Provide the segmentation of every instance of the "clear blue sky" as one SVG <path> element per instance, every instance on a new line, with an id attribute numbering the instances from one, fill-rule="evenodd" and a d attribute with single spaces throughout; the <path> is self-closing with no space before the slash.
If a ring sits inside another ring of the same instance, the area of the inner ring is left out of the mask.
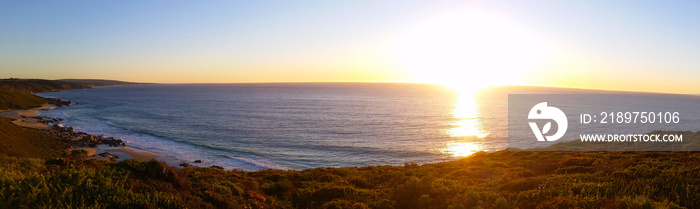
<path id="1" fill-rule="evenodd" d="M 394 1 L 81 1 L 1 1 L 0 6 L 0 77 L 44 78 L 49 79 L 72 78 L 97 78 L 152 82 L 276 82 L 303 81 L 412 81 L 411 73 L 393 60 L 389 49 L 393 39 L 416 24 L 444 13 L 476 10 L 485 10 L 535 33 L 556 48 L 553 59 L 526 73 L 520 81 L 525 84 L 607 88 L 611 89 L 644 88 L 629 81 L 648 82 L 661 79 L 677 83 L 652 84 L 660 91 L 683 89 L 700 92 L 700 30 L 700 1 Z"/>

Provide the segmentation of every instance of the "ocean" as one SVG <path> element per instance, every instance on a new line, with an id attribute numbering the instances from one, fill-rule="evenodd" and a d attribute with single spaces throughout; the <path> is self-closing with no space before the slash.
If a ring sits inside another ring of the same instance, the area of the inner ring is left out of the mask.
<path id="1" fill-rule="evenodd" d="M 39 112 L 41 115 L 64 119 L 62 125 L 72 127 L 78 131 L 123 139 L 130 146 L 173 157 L 183 161 L 203 160 L 202 166 L 218 165 L 230 169 L 258 170 L 263 169 L 302 169 L 318 167 L 419 164 L 451 160 L 463 157 L 478 151 L 494 151 L 506 149 L 508 141 L 507 98 L 501 93 L 479 97 L 466 96 L 440 86 L 419 84 L 345 83 L 300 83 L 296 84 L 152 84 L 115 86 L 44 93 L 38 96 L 60 98 L 74 101 L 74 105 Z"/>

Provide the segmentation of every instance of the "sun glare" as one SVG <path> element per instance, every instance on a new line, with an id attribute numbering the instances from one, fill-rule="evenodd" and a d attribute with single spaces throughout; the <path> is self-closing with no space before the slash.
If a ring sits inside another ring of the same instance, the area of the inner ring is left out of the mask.
<path id="1" fill-rule="evenodd" d="M 485 137 L 489 134 L 484 128 L 478 113 L 479 108 L 474 99 L 474 93 L 483 88 L 500 85 L 511 85 L 520 83 L 523 75 L 547 58 L 550 50 L 547 43 L 525 27 L 491 12 L 480 10 L 463 10 L 456 12 L 443 14 L 420 22 L 410 27 L 395 39 L 393 48 L 395 57 L 398 63 L 411 72 L 415 82 L 436 84 L 449 87 L 456 91 L 458 95 L 454 106 L 453 115 L 454 121 L 445 133 L 459 141 L 450 141 L 442 151 L 456 157 L 468 156 L 483 148 L 472 140 Z"/>
<path id="2" fill-rule="evenodd" d="M 478 107 L 472 95 L 459 95 L 455 104 L 453 112 L 453 118 L 457 120 L 451 123 L 452 127 L 445 132 L 451 137 L 473 137 L 482 138 L 488 136 L 488 134 L 484 129 L 478 115 Z"/>
<path id="3" fill-rule="evenodd" d="M 528 70 L 543 60 L 548 55 L 548 46 L 543 40 L 524 28 L 492 13 L 478 10 L 464 10 L 442 15 L 417 23 L 408 29 L 396 39 L 394 48 L 397 61 L 411 72 L 416 82 L 437 84 L 447 86 L 463 93 L 472 93 L 481 88 L 498 85 L 515 84 L 520 82 L 520 77 Z"/>
<path id="4" fill-rule="evenodd" d="M 463 142 L 448 142 L 446 145 L 447 148 L 443 150 L 443 153 L 451 155 L 453 157 L 463 157 L 471 155 L 475 153 L 483 150 L 483 146 L 482 145 L 477 143 Z"/>

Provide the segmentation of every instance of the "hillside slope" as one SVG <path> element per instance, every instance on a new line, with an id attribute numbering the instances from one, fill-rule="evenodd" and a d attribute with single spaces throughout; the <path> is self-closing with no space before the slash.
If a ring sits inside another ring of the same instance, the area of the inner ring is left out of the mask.
<path id="1" fill-rule="evenodd" d="M 44 158 L 59 157 L 63 155 L 63 150 L 68 146 L 68 142 L 58 139 L 47 133 L 39 130 L 24 128 L 13 124 L 11 119 L 0 117 L 0 156 L 13 157 L 23 157 Z M 56 91 L 60 90 L 82 88 L 89 88 L 89 86 L 67 82 L 36 79 L 2 79 L 0 82 L 0 110 L 23 109 L 27 109 L 40 106 L 48 101 L 46 99 L 32 94 L 38 92 Z"/>
<path id="2" fill-rule="evenodd" d="M 56 138 L 51 135 L 39 130 L 21 127 L 12 123 L 10 119 L 0 117 L 0 156 L 9 157 L 21 157 L 46 158 L 61 157 L 65 149 L 69 146 L 68 142 Z"/>
<path id="3" fill-rule="evenodd" d="M 0 110 L 17 109 L 26 109 L 36 107 L 47 102 L 44 98 L 28 93 L 6 88 L 0 87 Z"/>
<path id="4" fill-rule="evenodd" d="M 145 84 L 143 83 L 128 82 L 122 81 L 113 80 L 97 79 L 61 79 L 57 81 L 62 81 L 74 83 L 83 84 L 93 86 L 102 86 L 123 85 L 128 85 L 141 84 Z"/>
<path id="5" fill-rule="evenodd" d="M 73 89 L 78 89 L 91 88 L 91 86 L 83 84 L 74 83 L 63 81 L 54 80 L 32 79 L 0 79 L 0 89 L 10 89 L 28 93 L 49 92 L 62 90 Z"/>
<path id="6" fill-rule="evenodd" d="M 224 171 L 214 168 L 185 168 L 176 170 L 158 161 L 142 162 L 130 159 L 120 162 L 103 162 L 71 158 L 55 160 L 17 159 L 0 159 L 0 185 L 6 190 L 0 193 L 0 207 L 15 208 L 40 208 L 59 204 L 71 207 L 122 208 L 336 208 L 423 209 L 442 208 L 453 209 L 478 208 L 700 208 L 700 152 L 518 152 L 500 151 L 493 153 L 481 152 L 457 161 L 422 165 L 319 168 L 296 171 L 265 170 L 253 172 L 239 171 Z"/>

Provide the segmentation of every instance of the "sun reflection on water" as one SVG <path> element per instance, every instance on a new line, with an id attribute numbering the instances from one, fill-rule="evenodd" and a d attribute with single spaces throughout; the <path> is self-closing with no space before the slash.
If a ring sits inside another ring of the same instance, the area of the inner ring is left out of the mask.
<path id="1" fill-rule="evenodd" d="M 463 157 L 471 155 L 484 149 L 482 144 L 480 143 L 466 142 L 447 142 L 446 147 L 443 151 L 443 153 L 451 155 L 453 157 Z"/>
<path id="2" fill-rule="evenodd" d="M 477 152 L 484 150 L 483 143 L 481 142 L 463 142 L 464 139 L 478 139 L 483 138 L 489 135 L 483 127 L 483 125 L 479 117 L 478 106 L 474 98 L 473 93 L 461 93 L 458 97 L 454 107 L 453 114 L 455 121 L 451 123 L 452 127 L 445 131 L 449 137 L 459 139 L 458 141 L 450 141 L 445 144 L 445 148 L 441 151 L 444 153 L 456 157 L 461 157 L 468 156 Z"/>
<path id="3" fill-rule="evenodd" d="M 453 127 L 447 130 L 447 134 L 451 137 L 473 137 L 482 138 L 488 136 L 488 134 L 484 129 L 482 124 L 479 118 L 478 111 L 478 107 L 474 98 L 473 94 L 460 94 L 456 102 L 455 107 L 453 113 L 453 117 L 457 120 L 451 123 Z"/>

